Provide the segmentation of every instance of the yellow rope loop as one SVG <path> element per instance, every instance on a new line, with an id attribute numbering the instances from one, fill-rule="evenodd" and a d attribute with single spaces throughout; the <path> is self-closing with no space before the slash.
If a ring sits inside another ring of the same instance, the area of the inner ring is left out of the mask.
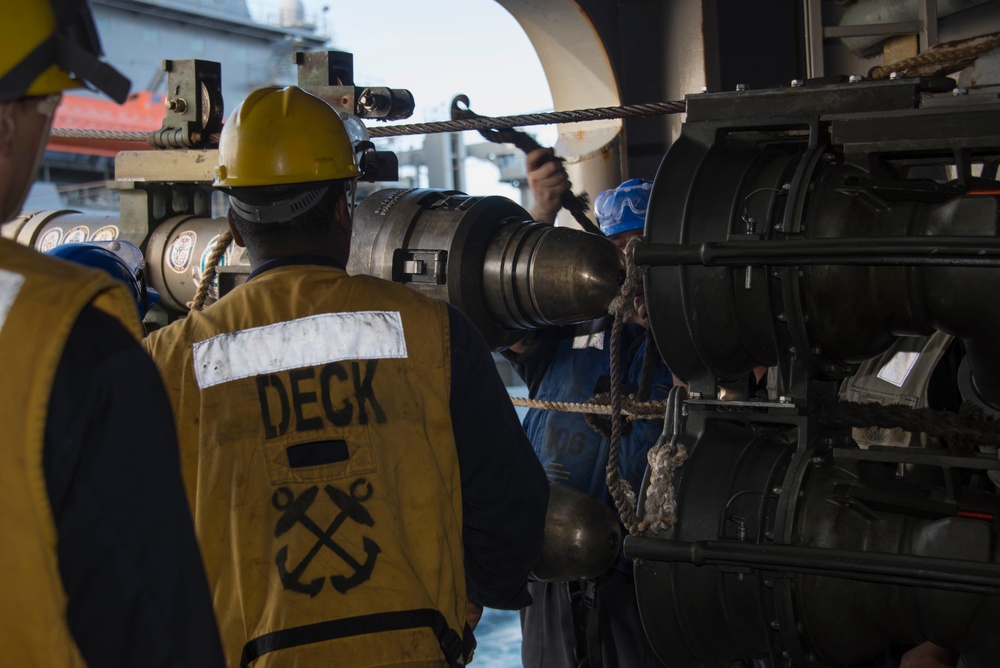
<path id="1" fill-rule="evenodd" d="M 868 74 L 873 79 L 885 79 L 893 72 L 912 76 L 921 76 L 953 72 L 965 67 L 980 56 L 1000 48 L 1000 32 L 940 44 L 915 56 L 887 65 L 873 67 Z"/>
<path id="2" fill-rule="evenodd" d="M 188 303 L 190 310 L 194 311 L 198 311 L 202 310 L 205 304 L 212 281 L 216 274 L 217 266 L 220 260 L 223 256 L 232 240 L 232 233 L 227 229 L 219 236 L 214 245 L 211 253 L 207 259 L 204 271 L 199 281 L 194 299 Z"/>

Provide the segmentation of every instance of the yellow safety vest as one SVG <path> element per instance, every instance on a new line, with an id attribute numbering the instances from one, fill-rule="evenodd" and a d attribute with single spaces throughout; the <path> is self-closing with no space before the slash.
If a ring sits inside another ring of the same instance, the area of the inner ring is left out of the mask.
<path id="1" fill-rule="evenodd" d="M 177 414 L 183 474 L 206 567 L 227 659 L 231 666 L 440 666 L 464 662 L 471 651 L 464 577 L 460 477 L 449 408 L 450 362 L 448 318 L 445 306 L 398 285 L 365 276 L 351 277 L 334 267 L 297 265 L 270 269 L 214 304 L 150 335 L 144 343 L 161 370 Z"/>
<path id="2" fill-rule="evenodd" d="M 0 239 L 0 386 L 0 444 L 0 488 L 5 492 L 0 518 L 0 532 L 6 544 L 0 552 L 0 572 L 5 577 L 0 609 L 0 650 L 3 665 L 24 667 L 79 666 L 85 665 L 66 622 L 67 597 L 59 574 L 56 550 L 57 535 L 45 481 L 42 461 L 49 402 L 55 375 L 70 331 L 82 310 L 90 304 L 118 319 L 137 339 L 140 331 L 135 305 L 126 288 L 105 274 L 48 258 L 8 240 Z"/>

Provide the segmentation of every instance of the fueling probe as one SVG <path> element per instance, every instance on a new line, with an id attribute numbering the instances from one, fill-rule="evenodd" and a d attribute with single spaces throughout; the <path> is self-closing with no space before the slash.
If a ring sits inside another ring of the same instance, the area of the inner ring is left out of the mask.
<path id="1" fill-rule="evenodd" d="M 687 116 L 655 179 L 644 232 L 648 242 L 634 247 L 631 266 L 647 268 L 643 281 L 651 331 L 669 368 L 689 386 L 672 390 L 660 440 L 626 527 L 625 553 L 633 559 L 644 630 L 658 656 L 675 668 L 747 660 L 816 668 L 868 662 L 892 643 L 931 641 L 959 651 L 968 668 L 993 666 L 1000 649 L 993 622 L 1000 616 L 1000 555 L 998 551 L 1000 411 L 1000 319 L 992 297 L 1000 290 L 1000 105 L 994 92 L 957 95 L 955 80 L 932 76 L 873 80 L 857 77 L 794 82 L 788 87 L 687 96 Z M 535 329 L 604 315 L 624 278 L 623 258 L 611 242 L 593 234 L 535 223 L 524 209 L 507 199 L 431 189 L 382 189 L 358 203 L 349 271 L 381 276 L 461 307 L 497 349 Z M 143 247 L 163 318 L 182 317 L 209 267 L 220 264 L 209 300 L 245 280 L 250 268 L 237 247 L 216 248 L 227 226 L 211 186 L 216 158 L 212 143 L 222 111 L 215 70 L 198 61 L 171 61 L 168 77 L 179 92 L 160 133 L 163 150 L 122 152 L 115 161 L 121 216 L 87 216 L 66 210 L 31 213 L 3 226 L 3 234 L 41 250 L 88 235 L 124 239 Z M 372 149 L 361 118 L 406 118 L 413 100 L 405 90 L 355 87 L 349 54 L 305 54 L 298 59 L 300 83 L 348 115 L 368 181 L 395 179 L 395 156 Z M 552 539 L 535 576 L 552 581 L 602 572 L 617 540 L 617 520 L 580 511 L 572 494 L 556 493 L 550 511 Z M 927 393 L 931 370 L 954 339 L 962 345 L 951 391 L 963 411 L 937 411 L 909 400 Z M 739 390 L 752 368 L 771 368 L 771 393 L 758 397 Z M 897 448 L 876 429 L 916 433 Z"/>
<path id="2" fill-rule="evenodd" d="M 355 226 L 349 271 L 367 273 L 406 284 L 417 290 L 461 307 L 496 349 L 511 344 L 533 328 L 584 320 L 604 314 L 625 276 L 622 256 L 604 237 L 535 223 L 523 208 L 504 197 L 474 197 L 455 191 L 405 190 L 380 190 L 361 201 L 354 213 Z M 108 185 L 120 194 L 120 215 L 86 215 L 67 210 L 26 213 L 3 227 L 3 235 L 45 252 L 62 243 L 91 239 L 123 239 L 141 247 L 145 254 L 151 284 L 161 295 L 159 317 L 170 320 L 187 313 L 205 273 L 215 272 L 208 286 L 208 303 L 247 279 L 250 265 L 234 243 L 221 250 L 215 247 L 228 229 L 221 197 L 212 187 L 223 114 L 220 65 L 197 60 L 164 61 L 170 95 L 162 129 L 150 134 L 151 145 L 162 150 L 122 151 L 115 159 L 115 180 Z M 358 152 L 361 180 L 373 183 L 398 181 L 398 162 L 393 152 L 374 149 L 362 119 L 397 120 L 411 116 L 414 104 L 412 94 L 404 89 L 355 85 L 352 54 L 341 51 L 295 53 L 299 86 L 328 102 L 340 113 Z"/>

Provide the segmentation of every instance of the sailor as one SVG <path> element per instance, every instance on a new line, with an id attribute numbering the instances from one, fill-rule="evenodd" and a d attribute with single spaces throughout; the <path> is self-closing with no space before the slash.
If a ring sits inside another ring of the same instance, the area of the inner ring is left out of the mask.
<path id="1" fill-rule="evenodd" d="M 229 225 L 236 243 L 246 248 L 252 268 L 249 280 L 203 310 L 153 333 L 146 344 L 166 379 L 178 419 L 184 475 L 230 665 L 445 666 L 467 663 L 475 646 L 472 629 L 483 606 L 517 610 L 530 602 L 525 581 L 541 548 L 548 491 L 546 478 L 522 430 L 483 337 L 459 311 L 394 283 L 344 272 L 352 231 L 349 200 L 358 172 L 353 148 L 339 115 L 324 101 L 296 87 L 256 90 L 234 111 L 221 136 L 215 185 L 229 195 Z"/>
<path id="2" fill-rule="evenodd" d="M 5 666 L 221 666 L 223 657 L 189 511 L 183 491 L 170 406 L 156 368 L 136 343 L 140 332 L 136 307 L 126 288 L 103 272 L 50 258 L 0 238 L 0 480 L 5 498 L 0 515 L 4 548 L 0 553 L 0 571 L 5 579 L 0 618 L 0 642 Z M 79 0 L 54 3 L 37 0 L 10 9 L 0 24 L 0 222 L 17 216 L 37 169 L 61 92 L 87 83 L 122 102 L 130 82 L 99 59 L 101 51 L 88 5 Z"/>
<path id="3" fill-rule="evenodd" d="M 638 613 L 631 562 L 620 549 L 615 564 L 593 580 L 565 582 L 533 582 L 528 586 L 535 603 L 522 612 L 522 665 L 532 668 L 572 668 L 583 666 L 653 667 L 662 665 L 648 644 Z M 555 402 L 581 403 L 609 391 L 612 318 L 606 317 L 587 324 L 539 330 L 505 352 L 528 387 L 530 398 Z M 582 414 L 530 408 L 524 420 L 525 429 L 551 482 L 567 484 L 615 507 L 605 479 L 610 444 L 608 436 L 591 427 Z M 629 239 L 642 233 L 652 183 L 634 178 L 598 195 L 593 206 L 602 231 L 623 250 Z M 619 352 L 626 385 L 634 392 L 640 381 L 647 347 L 652 358 L 650 394 L 642 400 L 664 400 L 674 380 L 651 341 L 645 337 L 645 303 L 641 294 L 634 300 L 637 313 L 624 328 Z M 559 196 L 571 185 L 560 163 L 550 160 L 550 149 L 539 149 L 528 155 L 529 183 L 536 200 L 531 213 L 542 222 L 552 222 L 559 208 Z M 663 421 L 635 421 L 620 443 L 620 474 L 638 491 L 646 465 L 646 453 L 655 443 Z"/>
<path id="4" fill-rule="evenodd" d="M 139 317 L 143 318 L 158 301 L 160 297 L 156 290 L 148 286 L 145 279 L 145 261 L 141 250 L 130 242 L 122 240 L 66 243 L 61 244 L 46 252 L 47 255 L 101 270 L 120 281 L 127 287 L 137 307 Z"/>

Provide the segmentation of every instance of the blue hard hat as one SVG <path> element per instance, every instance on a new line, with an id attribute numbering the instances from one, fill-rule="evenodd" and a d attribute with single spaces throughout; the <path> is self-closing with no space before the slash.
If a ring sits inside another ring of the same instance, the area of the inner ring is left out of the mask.
<path id="1" fill-rule="evenodd" d="M 145 264 L 144 257 L 138 247 L 128 241 L 116 240 L 114 241 L 98 241 L 62 244 L 46 252 L 46 254 L 85 266 L 101 270 L 126 284 L 135 301 L 141 318 L 161 298 L 156 291 L 146 285 L 143 271 Z"/>
<path id="2" fill-rule="evenodd" d="M 653 182 L 641 179 L 631 179 L 624 182 L 617 188 L 601 192 L 594 201 L 594 211 L 601 228 L 607 237 L 617 234 L 644 228 L 647 208 Z"/>

